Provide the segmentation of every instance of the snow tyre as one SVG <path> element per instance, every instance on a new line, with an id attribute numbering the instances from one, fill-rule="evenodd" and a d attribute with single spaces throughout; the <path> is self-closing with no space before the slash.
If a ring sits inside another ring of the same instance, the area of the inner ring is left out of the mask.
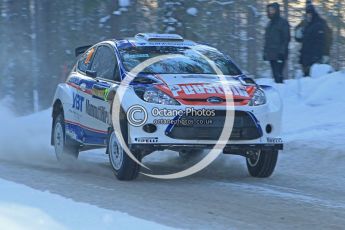
<path id="1" fill-rule="evenodd" d="M 275 169 L 278 157 L 278 150 L 274 150 L 272 151 L 259 151 L 256 157 L 251 157 L 246 159 L 247 167 L 250 175 L 257 178 L 266 178 L 271 176 Z"/>
<path id="2" fill-rule="evenodd" d="M 77 160 L 79 153 L 79 146 L 75 144 L 70 140 L 69 141 L 67 137 L 66 139 L 64 117 L 61 113 L 55 118 L 54 122 L 53 137 L 54 143 L 54 147 L 57 160 L 61 162 L 70 162 L 76 160 Z"/>
<path id="3" fill-rule="evenodd" d="M 109 138 L 108 144 L 108 148 L 109 160 L 115 175 L 120 180 L 124 181 L 128 181 L 136 179 L 138 176 L 140 168 L 140 165 L 138 164 L 129 157 L 123 148 L 114 131 L 112 131 Z M 134 157 L 140 161 L 141 160 L 141 156 L 140 152 L 136 151 L 132 151 Z"/>

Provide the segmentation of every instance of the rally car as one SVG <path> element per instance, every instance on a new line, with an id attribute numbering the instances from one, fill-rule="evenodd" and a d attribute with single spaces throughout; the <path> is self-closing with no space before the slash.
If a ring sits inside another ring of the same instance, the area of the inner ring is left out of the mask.
<path id="1" fill-rule="evenodd" d="M 70 161 L 78 157 L 79 152 L 97 148 L 105 148 L 116 177 L 121 180 L 131 180 L 137 178 L 140 168 L 140 160 L 145 156 L 155 151 L 170 150 L 179 152 L 181 157 L 185 158 L 199 152 L 221 146 L 223 154 L 234 154 L 244 156 L 250 176 L 262 178 L 271 176 L 275 168 L 279 151 L 284 147 L 280 137 L 282 105 L 279 94 L 272 87 L 259 85 L 240 70 L 229 57 L 212 47 L 187 40 L 176 34 L 139 34 L 132 38 L 121 40 L 107 40 L 92 46 L 78 47 L 75 54 L 79 58 L 65 83 L 58 85 L 53 102 L 51 143 L 54 147 L 58 161 Z M 233 118 L 229 127 L 226 123 L 227 114 L 231 110 Z M 130 151 L 136 159 L 127 154 L 126 150 Z M 224 134 L 228 138 L 220 141 Z M 125 88 L 120 95 L 119 90 Z"/>

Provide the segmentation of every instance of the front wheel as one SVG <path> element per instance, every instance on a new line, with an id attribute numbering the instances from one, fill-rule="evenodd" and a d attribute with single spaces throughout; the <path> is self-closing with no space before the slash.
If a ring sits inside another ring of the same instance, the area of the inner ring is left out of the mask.
<path id="1" fill-rule="evenodd" d="M 119 180 L 128 181 L 136 179 L 138 176 L 140 168 L 140 165 L 138 164 L 129 157 L 121 145 L 121 143 L 118 139 L 114 131 L 112 131 L 109 138 L 108 145 L 109 160 L 113 170 L 116 176 Z M 132 153 L 136 159 L 140 162 L 141 158 L 140 152 L 136 151 L 132 151 Z"/>
<path id="2" fill-rule="evenodd" d="M 257 151 L 249 157 L 247 157 L 247 167 L 249 172 L 251 176 L 259 178 L 266 178 L 271 176 L 275 169 L 278 157 L 278 150 L 272 150 L 270 151 Z"/>

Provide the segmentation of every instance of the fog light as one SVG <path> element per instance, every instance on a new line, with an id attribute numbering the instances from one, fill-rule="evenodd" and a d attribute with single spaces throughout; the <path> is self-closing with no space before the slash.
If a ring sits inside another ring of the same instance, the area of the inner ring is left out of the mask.
<path id="1" fill-rule="evenodd" d="M 147 124 L 143 126 L 143 130 L 148 133 L 153 133 L 157 131 L 157 129 L 156 125 L 152 124 Z"/>
<path id="2" fill-rule="evenodd" d="M 266 127 L 266 133 L 269 134 L 271 133 L 273 129 L 272 125 L 268 124 Z"/>

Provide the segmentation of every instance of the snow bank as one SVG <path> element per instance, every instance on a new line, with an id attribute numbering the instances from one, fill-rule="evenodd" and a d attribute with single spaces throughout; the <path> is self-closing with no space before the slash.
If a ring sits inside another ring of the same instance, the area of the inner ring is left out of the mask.
<path id="1" fill-rule="evenodd" d="M 34 161 L 36 159 L 44 160 L 49 158 L 48 153 L 52 153 L 52 149 L 50 145 L 51 120 L 50 115 L 51 114 L 50 109 L 38 113 L 23 117 L 17 117 L 4 106 L 0 102 L 0 156 L 2 159 L 7 158 L 13 159 Z"/>
<path id="2" fill-rule="evenodd" d="M 43 111 L 23 117 L 17 117 L 0 102 L 0 161 L 3 160 L 13 163 L 20 163 L 25 165 L 38 166 L 42 166 L 64 170 L 71 170 L 71 168 L 80 172 L 88 172 L 100 175 L 109 175 L 109 168 L 102 167 L 95 163 L 101 163 L 108 162 L 107 156 L 104 154 L 106 150 L 96 150 L 89 152 L 84 152 L 80 156 L 78 161 L 72 166 L 67 167 L 58 163 L 55 156 L 54 149 L 50 144 L 52 119 L 51 116 L 51 109 Z"/>
<path id="3" fill-rule="evenodd" d="M 0 179 L 0 188 L 1 192 L 0 203 L 0 229 L 23 230 L 21 229 L 32 230 L 43 230 L 48 229 L 52 230 L 75 229 L 145 229 L 149 230 L 160 229 L 172 229 L 156 223 L 133 217 L 125 213 L 111 211 L 99 208 L 88 204 L 78 203 L 60 196 L 45 192 L 38 191 L 22 185 L 17 184 Z"/>
<path id="4" fill-rule="evenodd" d="M 306 145 L 317 147 L 344 148 L 345 144 L 343 138 L 345 135 L 345 95 L 343 89 L 345 85 L 345 73 L 340 72 L 337 72 L 316 78 L 304 78 L 296 80 L 288 80 L 282 85 L 274 84 L 272 80 L 268 79 L 260 79 L 258 83 L 272 85 L 280 91 L 284 103 L 283 124 L 283 135 L 285 140 L 289 142 L 296 141 L 305 142 Z"/>
<path id="5" fill-rule="evenodd" d="M 335 71 L 334 70 L 333 67 L 327 64 L 314 64 L 311 68 L 311 70 L 310 74 L 312 78 L 318 78 L 331 73 Z"/>

